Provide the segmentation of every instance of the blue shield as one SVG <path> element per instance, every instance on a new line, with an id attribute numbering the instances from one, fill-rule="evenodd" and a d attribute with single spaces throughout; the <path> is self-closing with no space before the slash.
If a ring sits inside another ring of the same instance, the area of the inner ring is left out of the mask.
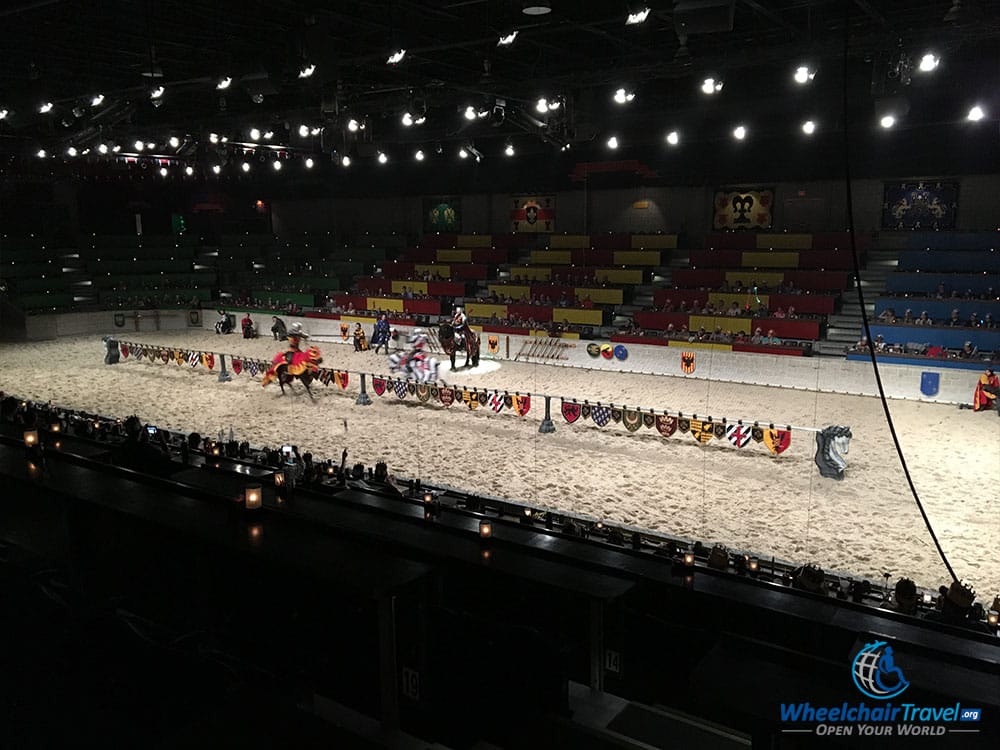
<path id="1" fill-rule="evenodd" d="M 934 396 L 939 392 L 940 377 L 940 373 L 922 372 L 921 377 L 921 383 L 920 387 L 921 393 L 927 396 Z"/>

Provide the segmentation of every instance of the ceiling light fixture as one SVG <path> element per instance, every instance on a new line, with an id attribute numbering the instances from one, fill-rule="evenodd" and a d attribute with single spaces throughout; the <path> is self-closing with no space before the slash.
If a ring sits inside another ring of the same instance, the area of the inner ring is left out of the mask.
<path id="1" fill-rule="evenodd" d="M 466 107 L 464 114 L 465 119 L 472 120 L 476 119 L 476 110 L 471 105 Z"/>
<path id="2" fill-rule="evenodd" d="M 618 140 L 616 136 L 611 136 L 606 143 L 607 147 L 613 150 L 618 148 L 619 144 Z"/>
<path id="3" fill-rule="evenodd" d="M 109 149 L 107 145 L 103 143 L 102 143 L 98 145 L 98 152 L 102 155 L 106 155 L 109 151 Z"/>
<path id="4" fill-rule="evenodd" d="M 225 90 L 229 88 L 232 82 L 232 76 L 226 76 L 219 80 L 216 86 L 216 90 Z"/>
<path id="5" fill-rule="evenodd" d="M 105 97 L 102 93 L 97 93 L 91 100 L 91 106 L 94 107 L 100 106 L 104 101 Z"/>
<path id="6" fill-rule="evenodd" d="M 273 138 L 274 134 L 273 130 L 268 130 L 263 133 L 263 137 L 265 140 L 269 140 Z"/>
<path id="7" fill-rule="evenodd" d="M 310 130 L 307 125 L 301 124 L 298 129 L 299 136 L 304 138 L 309 136 Z"/>
<path id="8" fill-rule="evenodd" d="M 304 164 L 307 169 L 311 169 L 314 165 L 314 161 L 311 157 L 307 157 L 304 162 Z"/>
<path id="9" fill-rule="evenodd" d="M 154 100 L 160 99 L 165 93 L 165 88 L 161 85 L 151 90 L 150 94 L 150 98 Z"/>
<path id="10" fill-rule="evenodd" d="M 893 127 L 895 123 L 895 117 L 892 115 L 885 115 L 880 119 L 880 124 L 883 129 L 889 129 Z"/>
<path id="11" fill-rule="evenodd" d="M 526 0 L 523 4 L 522 9 L 522 13 L 526 15 L 535 16 L 545 15 L 551 12 L 551 3 L 547 0 Z"/>
<path id="12" fill-rule="evenodd" d="M 52 110 L 54 106 L 52 102 L 47 102 L 42 104 L 39 108 L 39 113 L 44 114 L 48 113 Z"/>
<path id="13" fill-rule="evenodd" d="M 672 146 L 678 145 L 679 141 L 679 135 L 677 131 L 672 131 L 666 135 L 666 139 L 667 143 Z"/>
<path id="14" fill-rule="evenodd" d="M 738 140 L 744 140 L 747 134 L 747 130 L 745 126 L 739 124 L 733 131 L 733 137 Z"/>
<path id="15" fill-rule="evenodd" d="M 217 164 L 212 166 L 212 172 L 217 175 L 221 173 L 221 166 Z"/>
<path id="16" fill-rule="evenodd" d="M 316 64 L 309 64 L 300 69 L 298 74 L 298 78 L 303 79 L 312 76 L 316 68 Z"/>
<path id="17" fill-rule="evenodd" d="M 414 157 L 416 161 L 423 161 L 425 157 L 424 156 L 424 152 L 419 149 L 415 152 Z"/>
<path id="18" fill-rule="evenodd" d="M 341 160 L 342 165 L 345 167 L 349 167 L 351 163 L 351 159 L 348 155 L 344 155 Z"/>
<path id="19" fill-rule="evenodd" d="M 241 168 L 244 173 L 248 173 L 251 169 L 251 165 L 247 162 L 242 162 L 241 167 Z"/>
<path id="20" fill-rule="evenodd" d="M 163 178 L 167 177 L 168 173 L 168 169 L 165 167 L 161 167 L 159 171 L 159 173 Z"/>
<path id="21" fill-rule="evenodd" d="M 264 100 L 264 95 L 258 92 L 251 95 L 251 100 L 256 104 L 262 104 Z"/>
<path id="22" fill-rule="evenodd" d="M 249 133 L 251 141 L 259 141 L 261 138 L 261 131 L 255 127 L 250 129 Z"/>
<path id="23" fill-rule="evenodd" d="M 408 127 L 412 126 L 414 121 L 411 113 L 407 111 L 403 114 L 401 118 L 401 122 L 404 126 Z"/>
<path id="24" fill-rule="evenodd" d="M 354 132 L 358 131 L 360 126 L 359 122 L 356 119 L 352 118 L 348 121 L 347 127 L 350 132 Z"/>
<path id="25" fill-rule="evenodd" d="M 191 176 L 194 174 L 194 170 L 192 166 L 189 165 L 185 167 L 185 173 L 187 176 Z"/>
<path id="26" fill-rule="evenodd" d="M 723 89 L 724 83 L 722 80 L 717 80 L 710 77 L 703 80 L 701 87 L 701 91 L 707 95 L 713 95 L 719 92 Z"/>
<path id="27" fill-rule="evenodd" d="M 310 135 L 315 136 L 319 135 L 322 131 L 322 127 L 315 127 L 310 130 Z"/>
<path id="28" fill-rule="evenodd" d="M 276 171 L 280 171 L 282 168 L 282 162 L 279 160 L 275 160 L 272 164 L 273 169 Z"/>
<path id="29" fill-rule="evenodd" d="M 146 148 L 151 150 L 155 148 L 156 144 L 151 142 L 147 142 L 146 144 Z"/>
<path id="30" fill-rule="evenodd" d="M 405 49 L 401 48 L 389 55 L 386 61 L 386 65 L 396 65 L 400 63 L 404 58 L 406 53 Z"/>
<path id="31" fill-rule="evenodd" d="M 463 147 L 461 147 L 458 153 L 459 157 L 463 159 L 466 159 L 469 155 L 467 150 Z"/>
<path id="32" fill-rule="evenodd" d="M 636 25 L 645 22 L 650 13 L 650 7 L 645 7 L 635 12 L 630 12 L 627 17 L 625 23 L 627 25 Z"/>
<path id="33" fill-rule="evenodd" d="M 78 153 L 77 149 L 73 146 L 69 146 L 67 149 L 66 153 L 71 157 L 75 157 Z"/>
<path id="34" fill-rule="evenodd" d="M 209 139 L 212 144 L 215 144 L 219 142 L 219 137 L 217 133 L 213 132 L 209 134 Z"/>
<path id="35" fill-rule="evenodd" d="M 539 98 L 536 103 L 535 107 L 536 111 L 543 114 L 547 112 L 548 108 L 548 101 L 544 98 Z"/>
<path id="36" fill-rule="evenodd" d="M 518 30 L 516 29 L 505 35 L 500 35 L 497 46 L 508 46 L 512 44 L 515 40 L 518 34 Z"/>
<path id="37" fill-rule="evenodd" d="M 515 151 L 514 147 L 511 142 L 508 141 L 505 148 L 504 152 L 506 156 L 511 157 L 515 155 Z"/>
<path id="38" fill-rule="evenodd" d="M 175 136 L 171 136 L 168 141 L 169 146 L 174 149 L 178 148 L 180 144 L 180 140 Z"/>
<path id="39" fill-rule="evenodd" d="M 811 70 L 808 66 L 798 66 L 793 77 L 795 82 L 801 85 L 805 84 L 811 81 L 815 78 L 816 72 L 815 70 Z"/>
<path id="40" fill-rule="evenodd" d="M 9 109 L 0 109 L 0 120 L 6 119 L 9 113 Z"/>
<path id="41" fill-rule="evenodd" d="M 624 88 L 620 88 L 616 90 L 613 98 L 616 103 L 621 104 L 625 104 L 626 102 L 630 102 L 634 100 L 635 96 L 634 92 L 627 90 Z"/>
<path id="42" fill-rule="evenodd" d="M 119 153 L 121 149 L 121 145 L 115 144 L 111 149 L 113 153 Z"/>
<path id="43" fill-rule="evenodd" d="M 803 122 L 801 127 L 803 132 L 808 135 L 812 135 L 816 130 L 816 126 L 815 122 L 811 120 L 806 120 L 808 121 Z"/>
<path id="44" fill-rule="evenodd" d="M 36 154 L 37 157 L 42 159 L 46 158 L 47 154 L 47 153 L 44 149 L 40 149 Z"/>
<path id="45" fill-rule="evenodd" d="M 978 105 L 974 105 L 969 111 L 967 115 L 967 120 L 977 122 L 985 118 L 985 113 L 983 109 Z"/>
<path id="46" fill-rule="evenodd" d="M 379 151 L 378 154 L 377 159 L 380 164 L 386 164 L 388 161 L 388 156 L 383 151 Z"/>
<path id="47" fill-rule="evenodd" d="M 145 144 L 140 140 L 136 140 L 133 145 L 134 145 L 135 150 L 139 152 L 143 151 L 145 147 Z"/>
<path id="48" fill-rule="evenodd" d="M 932 53 L 926 53 L 921 58 L 917 69 L 921 72 L 930 72 L 934 70 L 938 67 L 940 60 L 937 56 Z"/>

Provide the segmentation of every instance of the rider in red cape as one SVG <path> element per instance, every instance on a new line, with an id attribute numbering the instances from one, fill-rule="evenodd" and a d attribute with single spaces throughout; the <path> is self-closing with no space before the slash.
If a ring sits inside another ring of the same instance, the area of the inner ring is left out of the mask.
<path id="1" fill-rule="evenodd" d="M 976 386 L 973 402 L 973 411 L 987 410 L 991 408 L 997 408 L 997 396 L 1000 391 L 1000 380 L 991 367 L 981 376 Z"/>
<path id="2" fill-rule="evenodd" d="M 286 373 L 291 376 L 300 375 L 308 369 L 318 373 L 318 367 L 315 356 L 319 354 L 318 348 L 312 346 L 308 352 L 301 351 L 300 347 L 302 339 L 308 338 L 308 334 L 303 330 L 301 323 L 295 322 L 289 328 L 287 334 L 288 347 L 285 352 L 275 355 L 272 361 L 272 365 L 265 374 L 261 385 L 265 386 L 278 378 L 278 368 L 282 365 L 287 365 Z"/>

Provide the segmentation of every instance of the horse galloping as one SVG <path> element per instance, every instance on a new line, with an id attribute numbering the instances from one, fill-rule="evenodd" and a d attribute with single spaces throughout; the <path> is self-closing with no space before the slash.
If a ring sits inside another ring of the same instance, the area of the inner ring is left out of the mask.
<path id="1" fill-rule="evenodd" d="M 458 350 L 464 348 L 466 355 L 466 361 L 464 367 L 478 367 L 480 356 L 480 337 L 465 323 L 458 331 L 462 338 L 461 342 L 456 341 L 456 329 L 448 322 L 440 324 L 438 335 L 443 350 L 450 358 L 452 371 L 456 369 L 456 355 Z"/>
<path id="2" fill-rule="evenodd" d="M 315 379 L 323 359 L 319 350 L 316 346 L 310 346 L 307 351 L 303 352 L 292 349 L 276 355 L 272 361 L 272 365 L 265 374 L 262 383 L 263 387 L 276 380 L 281 388 L 282 396 L 285 392 L 285 385 L 290 385 L 297 378 L 302 382 L 309 397 L 314 400 L 309 384 Z"/>

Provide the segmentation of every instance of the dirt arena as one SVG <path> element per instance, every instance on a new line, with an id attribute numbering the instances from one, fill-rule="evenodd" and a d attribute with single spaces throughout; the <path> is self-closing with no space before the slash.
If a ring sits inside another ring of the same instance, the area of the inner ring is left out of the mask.
<path id="1" fill-rule="evenodd" d="M 350 463 L 386 461 L 391 472 L 594 517 L 730 546 L 872 578 L 910 576 L 922 585 L 935 587 L 948 579 L 905 482 L 880 404 L 876 399 L 666 377 L 609 373 L 487 360 L 475 373 L 444 374 L 449 384 L 556 395 L 720 417 L 773 419 L 775 423 L 812 426 L 847 424 L 854 430 L 844 482 L 821 478 L 813 462 L 814 442 L 811 433 L 794 432 L 790 450 L 776 458 L 756 442 L 740 450 L 719 439 L 702 446 L 688 434 L 662 438 L 654 428 L 631 433 L 613 422 L 602 429 L 583 419 L 569 426 L 558 413 L 558 400 L 552 400 L 556 434 L 538 433 L 544 403 L 534 399 L 528 416 L 420 403 L 413 395 L 403 400 L 388 392 L 367 408 L 355 405 L 358 386 L 354 375 L 347 390 L 315 383 L 313 404 L 296 383 L 292 396 L 241 373 L 228 383 L 217 383 L 217 371 L 127 359 L 115 367 L 103 365 L 103 346 L 97 335 L 36 343 L 0 345 L 0 389 L 27 398 L 119 417 L 137 414 L 145 421 L 173 430 L 211 434 L 233 427 L 238 439 L 260 446 L 292 442 L 320 457 L 338 457 L 347 446 Z M 1000 591 L 1000 422 L 995 413 L 975 413 L 943 405 L 893 400 L 891 410 L 914 481 L 956 574 L 974 585 L 983 600 Z M 279 343 L 197 331 L 124 334 L 122 339 L 191 349 L 230 352 L 270 361 Z M 385 357 L 326 342 L 324 367 L 388 374 Z"/>

